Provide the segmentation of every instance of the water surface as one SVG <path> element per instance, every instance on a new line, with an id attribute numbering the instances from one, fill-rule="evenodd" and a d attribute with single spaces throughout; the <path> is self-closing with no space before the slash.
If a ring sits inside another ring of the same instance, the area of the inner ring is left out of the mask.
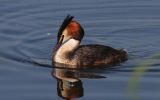
<path id="1" fill-rule="evenodd" d="M 86 1 L 64 0 L 1 0 L 0 3 L 0 99 L 3 100 L 34 100 L 53 100 L 62 99 L 58 93 L 58 84 L 62 82 L 65 84 L 69 84 L 68 80 L 71 80 L 75 82 L 77 91 L 79 91 L 79 95 L 74 94 L 81 100 L 95 100 L 99 99 L 104 100 L 145 100 L 156 100 L 160 99 L 159 92 L 160 94 L 160 79 L 159 81 L 160 73 L 160 19 L 160 0 L 101 0 L 84 0 Z M 64 72 L 68 72 L 68 71 L 57 69 L 58 70 L 52 68 L 50 59 L 52 50 L 56 42 L 57 32 L 60 25 L 64 18 L 68 14 L 75 16 L 75 19 L 81 23 L 85 30 L 85 36 L 81 44 L 92 44 L 94 43 L 108 45 L 117 48 L 127 48 L 129 55 L 129 60 L 122 64 L 118 65 L 113 68 L 94 70 L 71 71 L 69 75 Z M 55 72 L 64 74 L 65 76 L 56 76 Z M 62 77 L 66 79 L 62 81 Z"/>

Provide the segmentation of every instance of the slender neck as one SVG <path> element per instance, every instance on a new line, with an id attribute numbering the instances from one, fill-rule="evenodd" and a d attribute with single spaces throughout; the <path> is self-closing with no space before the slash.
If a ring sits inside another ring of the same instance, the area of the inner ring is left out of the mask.
<path id="1" fill-rule="evenodd" d="M 63 58 L 68 56 L 68 54 L 70 54 L 74 53 L 75 49 L 77 49 L 80 44 L 80 41 L 73 39 L 68 40 L 66 43 L 65 43 L 57 50 L 56 55 L 56 56 L 61 57 Z"/>

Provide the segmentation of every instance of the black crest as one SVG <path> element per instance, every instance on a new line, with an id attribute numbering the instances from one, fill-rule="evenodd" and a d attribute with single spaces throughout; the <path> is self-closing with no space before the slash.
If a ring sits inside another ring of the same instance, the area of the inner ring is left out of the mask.
<path id="1" fill-rule="evenodd" d="M 74 17 L 69 15 L 67 15 L 60 27 L 58 33 L 58 42 L 59 40 L 59 39 L 62 33 L 67 26 L 72 20 Z"/>

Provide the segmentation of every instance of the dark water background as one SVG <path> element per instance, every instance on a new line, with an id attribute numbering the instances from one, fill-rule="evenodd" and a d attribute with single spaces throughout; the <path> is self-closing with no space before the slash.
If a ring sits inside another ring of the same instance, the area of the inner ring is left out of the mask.
<path id="1" fill-rule="evenodd" d="M 160 0 L 83 0 L 85 1 L 79 0 L 0 0 L 0 100 L 58 100 L 62 98 L 57 95 L 57 82 L 56 78 L 52 76 L 52 71 L 56 71 L 49 66 L 43 66 L 43 64 L 50 65 L 51 61 L 50 59 L 52 50 L 56 42 L 56 37 L 59 26 L 66 15 L 71 14 L 81 23 L 85 30 L 85 36 L 81 44 L 90 44 L 95 43 L 107 45 L 117 48 L 126 48 L 129 53 L 129 60 L 122 64 L 109 69 L 86 71 L 77 72 L 85 75 L 80 76 L 83 86 L 83 95 L 79 100 L 133 100 L 160 100 L 160 12 Z M 88 75 L 88 73 L 105 76 L 107 78 L 98 78 Z"/>

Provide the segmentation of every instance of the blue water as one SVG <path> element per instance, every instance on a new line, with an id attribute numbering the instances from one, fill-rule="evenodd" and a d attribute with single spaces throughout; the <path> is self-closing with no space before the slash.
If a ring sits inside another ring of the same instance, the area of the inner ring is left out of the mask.
<path id="1" fill-rule="evenodd" d="M 66 81 L 72 80 L 77 82 L 76 88 L 75 97 L 81 100 L 135 100 L 159 100 L 160 98 L 160 54 L 160 1 L 158 0 L 84 0 L 86 1 L 79 0 L 0 0 L 0 100 L 56 100 L 64 98 L 58 94 L 59 84 L 62 82 L 65 88 L 68 88 Z M 85 36 L 81 44 L 99 44 L 108 45 L 117 48 L 124 48 L 128 50 L 129 56 L 128 61 L 112 68 L 102 69 L 78 70 L 78 71 L 58 69 L 52 68 L 51 61 L 51 53 L 56 42 L 57 32 L 60 25 L 64 18 L 68 14 L 75 16 L 75 19 L 81 23 L 85 30 Z M 74 90 L 71 86 L 69 90 Z M 63 80 L 64 76 L 66 80 Z"/>

